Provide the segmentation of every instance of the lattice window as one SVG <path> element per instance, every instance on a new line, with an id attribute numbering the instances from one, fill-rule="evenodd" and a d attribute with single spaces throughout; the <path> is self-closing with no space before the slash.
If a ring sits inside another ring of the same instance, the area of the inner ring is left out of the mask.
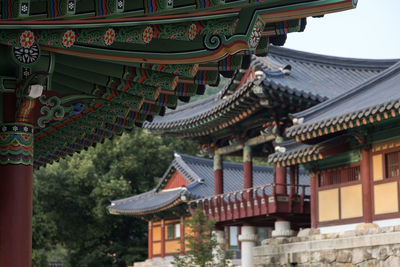
<path id="1" fill-rule="evenodd" d="M 392 152 L 385 155 L 385 158 L 386 178 L 400 177 L 400 151 L 396 151 L 398 152 Z"/>
<path id="2" fill-rule="evenodd" d="M 360 168 L 359 166 L 356 166 L 352 167 L 345 167 L 330 169 L 325 170 L 321 171 L 320 175 L 319 176 L 319 187 L 323 186 L 332 185 L 356 181 L 360 180 Z"/>

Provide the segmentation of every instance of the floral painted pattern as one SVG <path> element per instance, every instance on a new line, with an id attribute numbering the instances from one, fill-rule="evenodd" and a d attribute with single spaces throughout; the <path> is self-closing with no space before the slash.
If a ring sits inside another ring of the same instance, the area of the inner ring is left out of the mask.
<path id="1" fill-rule="evenodd" d="M 197 26 L 195 24 L 191 24 L 191 25 L 188 32 L 188 36 L 189 40 L 193 40 L 196 37 L 197 33 Z"/>
<path id="2" fill-rule="evenodd" d="M 28 48 L 32 46 L 34 44 L 35 36 L 34 38 L 34 33 L 31 31 L 24 31 L 20 36 L 20 43 L 24 48 Z"/>
<path id="3" fill-rule="evenodd" d="M 76 35 L 74 31 L 73 30 L 69 30 L 64 33 L 64 35 L 62 41 L 63 46 L 67 48 L 71 47 L 75 42 L 76 38 Z"/>
<path id="4" fill-rule="evenodd" d="M 149 43 L 152 40 L 153 36 L 153 31 L 152 27 L 149 26 L 144 30 L 143 35 L 143 40 L 145 43 Z"/>
<path id="5" fill-rule="evenodd" d="M 110 45 L 114 43 L 115 35 L 115 30 L 111 28 L 107 30 L 104 35 L 104 41 L 105 45 L 109 46 Z"/>

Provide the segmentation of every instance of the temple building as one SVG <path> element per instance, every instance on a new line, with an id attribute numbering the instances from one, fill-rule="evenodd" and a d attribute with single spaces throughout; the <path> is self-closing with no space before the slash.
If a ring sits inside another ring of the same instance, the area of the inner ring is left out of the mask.
<path id="1" fill-rule="evenodd" d="M 108 208 L 111 214 L 120 215 L 132 215 L 141 217 L 148 222 L 148 261 L 141 263 L 137 263 L 133 266 L 168 266 L 174 254 L 184 254 L 185 248 L 185 233 L 190 230 L 182 224 L 191 214 L 189 210 L 195 208 L 189 203 L 202 205 L 211 218 L 218 217 L 216 228 L 225 232 L 226 240 L 223 236 L 218 240 L 223 243 L 225 248 L 233 252 L 234 258 L 240 258 L 240 250 L 247 246 L 246 240 L 242 239 L 240 234 L 243 227 L 243 222 L 257 226 L 255 232 L 260 238 L 250 241 L 260 245 L 262 240 L 270 236 L 274 220 L 276 214 L 288 212 L 287 205 L 283 207 L 274 205 L 275 201 L 266 206 L 262 204 L 267 203 L 269 197 L 278 197 L 274 192 L 274 172 L 273 167 L 253 165 L 253 176 L 254 186 L 249 190 L 243 190 L 243 163 L 223 162 L 225 176 L 222 193 L 216 199 L 214 194 L 215 188 L 213 160 L 180 154 L 175 154 L 175 158 L 161 179 L 158 185 L 152 190 L 129 198 L 113 201 Z M 293 212 L 292 216 L 303 217 L 298 219 L 295 228 L 309 226 L 309 220 L 303 214 L 309 215 L 309 206 L 304 203 L 305 208 L 304 212 L 300 213 L 300 203 L 293 203 Z M 299 176 L 300 182 L 305 183 L 309 178 L 303 170 Z M 226 205 L 221 209 L 218 205 L 218 198 L 226 200 Z M 249 198 L 254 198 L 255 207 Z"/>
<path id="2" fill-rule="evenodd" d="M 287 149 L 269 156 L 269 160 L 281 166 L 295 166 L 300 164 L 309 170 L 311 190 L 311 221 L 312 229 L 301 233 L 297 237 L 287 241 L 287 245 L 273 245 L 267 239 L 260 248 L 255 248 L 255 262 L 264 266 L 273 266 L 285 260 L 287 264 L 297 264 L 304 267 L 316 262 L 322 264 L 343 264 L 354 265 L 363 264 L 371 266 L 399 266 L 400 258 L 395 252 L 400 246 L 399 180 L 400 152 L 399 120 L 400 112 L 400 60 L 399 62 L 365 82 L 334 98 L 311 108 L 293 115 L 294 125 L 285 130 L 287 136 L 295 139 L 281 145 Z"/>
<path id="3" fill-rule="evenodd" d="M 300 164 L 321 159 L 322 155 L 318 153 L 320 145 L 309 147 L 305 144 L 300 144 L 288 139 L 287 131 L 295 127 L 293 123 L 299 123 L 305 121 L 303 117 L 293 121 L 291 117 L 293 113 L 300 114 L 311 111 L 339 96 L 349 94 L 353 89 L 366 83 L 378 75 L 384 75 L 398 60 L 375 60 L 342 58 L 313 54 L 274 46 L 270 46 L 267 57 L 253 57 L 247 69 L 243 68 L 229 73 L 231 80 L 218 94 L 187 104 L 156 118 L 151 122 L 144 123 L 144 127 L 153 133 L 190 138 L 201 145 L 201 153 L 214 158 L 214 195 L 191 200 L 192 204 L 204 210 L 205 214 L 217 220 L 217 225 L 230 225 L 234 222 L 240 222 L 242 235 L 249 239 L 241 238 L 242 267 L 253 267 L 253 248 L 258 240 L 256 234 L 258 225 L 257 216 L 264 215 L 262 222 L 264 226 L 272 227 L 271 237 L 286 238 L 294 235 L 299 228 L 320 227 L 326 222 L 316 225 L 315 217 L 311 216 L 310 210 L 315 209 L 315 187 L 309 188 L 308 179 L 300 180 L 303 173 Z M 242 212 L 239 208 L 235 211 L 232 207 L 237 199 L 223 189 L 227 179 L 231 179 L 225 172 L 223 157 L 228 155 L 243 156 L 243 199 Z M 270 155 L 270 162 L 274 164 L 272 194 L 258 191 L 254 180 L 253 157 L 266 158 Z M 281 163 L 276 157 L 291 155 L 293 146 L 298 149 L 297 158 L 294 164 Z M 327 153 L 340 149 L 343 140 L 338 138 L 325 145 L 330 148 Z M 325 202 L 329 206 L 324 206 L 323 213 L 334 212 L 329 205 L 332 195 L 326 195 Z M 353 181 L 351 175 L 357 175 L 357 168 L 351 168 L 344 171 L 348 176 L 349 181 Z M 226 232 L 217 227 L 214 232 L 222 238 Z M 335 178 L 323 178 L 328 189 L 332 182 L 325 182 Z M 352 191 L 346 196 L 355 197 Z M 310 195 L 314 201 L 310 207 Z M 352 207 L 347 212 L 352 213 Z M 311 185 L 315 181 L 311 178 Z"/>
<path id="4" fill-rule="evenodd" d="M 159 0 L 155 1 L 141 0 L 130 1 L 120 0 L 79 1 L 75 0 L 5 0 L 0 2 L 0 130 L 0 200 L 3 205 L 0 227 L 0 266 L 31 267 L 32 207 L 32 180 L 33 170 L 95 145 L 151 120 L 156 116 L 164 114 L 167 108 L 176 108 L 178 99 L 189 102 L 190 97 L 203 92 L 206 84 L 218 85 L 219 73 L 235 71 L 245 67 L 251 54 L 266 54 L 270 43 L 283 45 L 287 33 L 304 31 L 306 18 L 355 8 L 357 0 L 280 0 L 272 1 L 250 0 Z"/>

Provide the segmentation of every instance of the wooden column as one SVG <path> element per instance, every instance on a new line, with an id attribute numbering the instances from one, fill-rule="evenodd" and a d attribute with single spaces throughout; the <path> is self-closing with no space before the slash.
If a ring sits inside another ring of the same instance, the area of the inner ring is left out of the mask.
<path id="1" fill-rule="evenodd" d="M 291 167 L 290 165 L 290 172 L 289 170 L 290 180 L 290 186 L 291 184 L 290 191 L 290 195 L 293 196 L 296 192 L 296 188 L 295 186 L 297 178 L 296 175 L 297 174 L 296 170 L 297 166 L 296 165 L 292 165 Z"/>
<path id="2" fill-rule="evenodd" d="M 32 228 L 32 209 L 33 175 L 33 128 L 30 124 L 15 122 L 17 123 L 0 123 L 0 155 L 0 209 L 1 213 L 0 218 L 0 267 L 27 267 L 31 266 Z"/>
<path id="3" fill-rule="evenodd" d="M 275 193 L 278 194 L 285 195 L 287 194 L 286 181 L 286 167 L 281 167 L 276 164 L 275 167 L 275 185 L 276 183 L 275 189 Z"/>
<path id="4" fill-rule="evenodd" d="M 243 149 L 243 169 L 244 179 L 243 183 L 244 185 L 244 189 L 245 189 L 253 187 L 253 173 L 252 158 L 251 147 L 247 145 L 245 145 Z"/>
<path id="5" fill-rule="evenodd" d="M 161 257 L 164 258 L 165 256 L 165 223 L 164 219 L 162 220 L 161 221 Z"/>
<path id="6" fill-rule="evenodd" d="M 149 221 L 148 224 L 148 259 L 152 259 L 153 255 L 153 232 L 152 227 L 153 229 L 152 221 Z"/>
<path id="7" fill-rule="evenodd" d="M 363 208 L 364 223 L 372 223 L 372 209 L 371 188 L 370 163 L 370 150 L 371 149 L 365 148 L 363 149 L 362 150 L 362 155 L 360 170 L 362 186 Z"/>
<path id="8" fill-rule="evenodd" d="M 185 253 L 185 232 L 184 221 L 184 217 L 181 217 L 180 228 L 181 233 L 180 240 L 181 244 L 180 242 L 180 254 L 182 257 Z"/>
<path id="9" fill-rule="evenodd" d="M 311 228 L 317 228 L 317 211 L 318 207 L 317 198 L 317 188 L 318 174 L 313 172 L 310 176 L 310 198 L 311 218 Z"/>
<path id="10" fill-rule="evenodd" d="M 222 155 L 218 154 L 215 154 L 214 157 L 214 195 L 223 194 L 223 159 Z"/>

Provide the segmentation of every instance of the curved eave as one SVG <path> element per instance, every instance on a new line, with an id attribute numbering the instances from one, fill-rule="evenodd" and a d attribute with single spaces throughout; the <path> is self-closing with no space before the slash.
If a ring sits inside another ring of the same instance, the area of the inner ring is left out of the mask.
<path id="1" fill-rule="evenodd" d="M 400 97 L 398 85 L 400 78 L 400 62 L 399 62 L 368 81 L 356 87 L 348 92 L 333 99 L 320 104 L 302 112 L 293 115 L 305 121 L 301 124 L 295 125 L 285 130 L 288 137 L 295 137 L 296 141 L 305 141 L 329 134 L 386 121 L 397 118 L 400 114 Z M 388 95 L 391 99 L 388 102 Z"/>

